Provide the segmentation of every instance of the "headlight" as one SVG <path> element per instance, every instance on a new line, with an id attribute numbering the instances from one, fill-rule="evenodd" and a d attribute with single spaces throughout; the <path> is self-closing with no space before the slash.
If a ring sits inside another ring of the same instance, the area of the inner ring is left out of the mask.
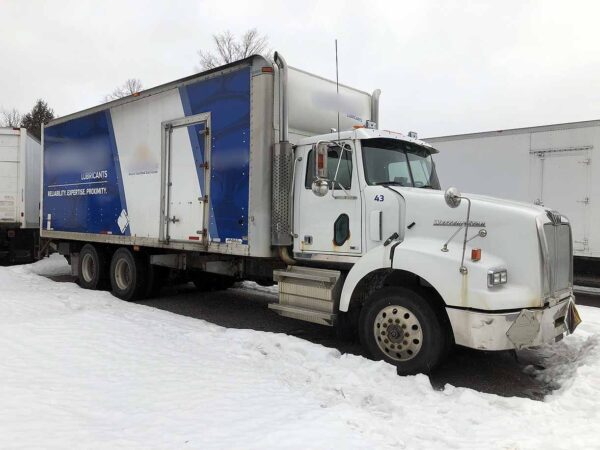
<path id="1" fill-rule="evenodd" d="M 507 269 L 489 269 L 488 272 L 488 276 L 487 281 L 488 287 L 492 287 L 503 284 L 507 283 Z"/>

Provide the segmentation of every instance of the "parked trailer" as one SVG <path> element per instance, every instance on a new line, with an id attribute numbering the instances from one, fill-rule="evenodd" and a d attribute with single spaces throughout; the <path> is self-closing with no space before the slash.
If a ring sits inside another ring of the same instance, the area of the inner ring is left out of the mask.
<path id="1" fill-rule="evenodd" d="M 39 238 L 40 176 L 41 152 L 40 143 L 23 128 L 0 128 L 0 264 L 10 264 L 31 262 L 36 258 Z"/>
<path id="2" fill-rule="evenodd" d="M 436 160 L 439 166 L 439 176 L 443 185 L 458 185 L 467 190 L 544 206 L 558 210 L 568 217 L 572 227 L 576 284 L 600 286 L 600 229 L 594 225 L 600 222 L 600 168 L 598 164 L 594 165 L 594 154 L 600 146 L 600 120 L 589 121 L 430 138 L 425 139 L 441 151 Z"/>
<path id="3" fill-rule="evenodd" d="M 343 85 L 337 90 L 335 83 L 288 66 L 278 53 L 272 61 L 256 56 L 53 121 L 44 128 L 42 236 L 69 258 L 83 288 L 98 289 L 109 284 L 113 295 L 128 301 L 153 293 L 166 269 L 186 274 L 202 289 L 228 288 L 236 279 L 279 284 L 279 301 L 268 306 L 280 315 L 334 327 L 344 335 L 357 334 L 371 356 L 395 364 L 402 374 L 431 370 L 444 358 L 453 343 L 479 349 L 500 350 L 537 346 L 573 331 L 578 321 L 572 293 L 570 224 L 561 214 L 536 206 L 519 205 L 479 196 L 463 196 L 454 189 L 440 193 L 431 155 L 437 151 L 428 144 L 399 133 L 377 130 L 379 90 L 369 94 Z"/>

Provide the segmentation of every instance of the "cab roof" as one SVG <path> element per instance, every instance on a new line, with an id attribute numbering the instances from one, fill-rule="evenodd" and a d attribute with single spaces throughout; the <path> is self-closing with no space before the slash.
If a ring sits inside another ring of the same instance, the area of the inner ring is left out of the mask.
<path id="1" fill-rule="evenodd" d="M 413 143 L 425 147 L 433 154 L 439 151 L 428 143 L 405 135 L 401 133 L 386 130 L 382 130 L 362 128 L 356 128 L 358 129 L 331 133 L 308 137 L 300 139 L 296 144 L 299 145 L 310 145 L 320 141 L 329 140 L 334 141 L 340 139 L 360 139 L 383 138 L 387 138 L 400 140 Z"/>

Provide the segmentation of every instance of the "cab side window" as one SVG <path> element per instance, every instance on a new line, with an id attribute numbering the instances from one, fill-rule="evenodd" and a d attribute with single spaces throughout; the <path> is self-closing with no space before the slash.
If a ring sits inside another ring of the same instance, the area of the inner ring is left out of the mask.
<path id="1" fill-rule="evenodd" d="M 342 151 L 342 149 L 338 147 L 333 147 L 328 150 L 328 161 L 327 165 L 328 173 L 328 179 L 333 181 L 335 176 L 335 186 L 332 188 L 340 190 L 343 188 L 347 190 L 351 188 L 352 178 L 352 154 L 348 151 Z M 315 171 L 314 150 L 311 150 L 308 155 L 307 160 L 307 168 L 305 182 L 305 189 L 311 189 L 312 181 L 316 178 Z M 340 160 L 340 154 L 342 154 L 341 161 Z M 336 175 L 336 169 L 337 171 L 337 178 Z"/>

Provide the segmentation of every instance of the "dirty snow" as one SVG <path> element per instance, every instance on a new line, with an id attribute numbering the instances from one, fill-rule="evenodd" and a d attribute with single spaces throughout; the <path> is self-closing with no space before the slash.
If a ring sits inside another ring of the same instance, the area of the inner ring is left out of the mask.
<path id="1" fill-rule="evenodd" d="M 506 398 L 447 385 L 441 392 L 433 390 L 426 376 L 398 377 L 391 366 L 333 350 L 286 335 L 224 328 L 206 322 L 139 305 L 119 301 L 106 292 L 85 291 L 72 283 L 56 283 L 39 275 L 68 273 L 68 265 L 59 255 L 32 265 L 0 269 L 0 448 L 373 448 L 591 448 L 600 446 L 600 309 L 580 307 L 584 322 L 576 333 L 555 346 L 540 348 L 546 358 L 545 369 L 529 368 L 534 375 L 557 384 L 558 388 L 542 402 L 519 398 Z"/>

